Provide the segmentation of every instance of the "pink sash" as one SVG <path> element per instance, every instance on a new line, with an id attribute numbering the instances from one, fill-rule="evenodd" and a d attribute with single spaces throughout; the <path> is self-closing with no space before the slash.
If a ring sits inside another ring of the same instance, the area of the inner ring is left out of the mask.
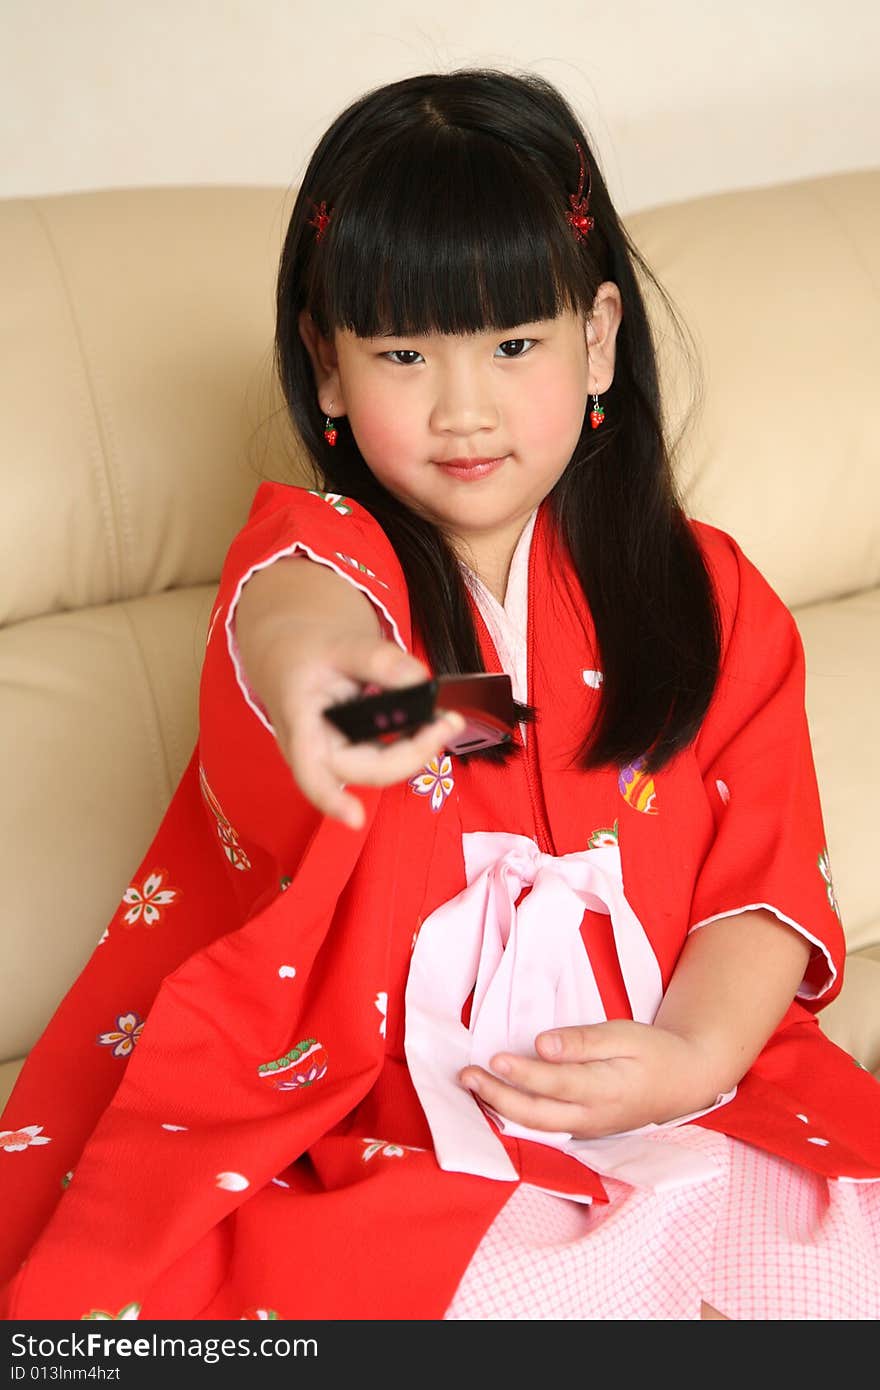
<path id="1" fill-rule="evenodd" d="M 651 1024 L 663 997 L 660 967 L 646 933 L 624 895 L 619 847 L 602 846 L 557 857 L 542 853 L 530 837 L 500 832 L 476 832 L 463 835 L 467 887 L 424 920 L 413 952 L 406 992 L 406 1056 L 412 1079 L 429 1124 L 439 1165 L 447 1171 L 467 1172 L 498 1180 L 517 1181 L 518 1173 L 480 1105 L 456 1078 L 469 1063 L 489 1069 L 489 1058 L 501 1050 L 533 1056 L 535 1035 L 548 1027 L 605 1022 L 607 1018 L 580 929 L 585 909 L 609 915 L 633 1020 Z M 650 1124 L 637 1130 L 592 1140 L 576 1140 L 569 1133 L 532 1130 L 495 1114 L 494 1121 L 505 1135 L 549 1145 L 570 1154 L 597 1172 L 651 1187 L 683 1184 L 712 1176 L 716 1168 L 697 1153 L 659 1144 L 655 1136 L 667 1126 Z M 732 1099 L 735 1089 L 706 1109 L 668 1123 L 677 1127 Z M 473 990 L 469 1029 L 461 1021 L 462 1009 Z M 532 890 L 518 908 L 514 905 L 526 885 Z"/>

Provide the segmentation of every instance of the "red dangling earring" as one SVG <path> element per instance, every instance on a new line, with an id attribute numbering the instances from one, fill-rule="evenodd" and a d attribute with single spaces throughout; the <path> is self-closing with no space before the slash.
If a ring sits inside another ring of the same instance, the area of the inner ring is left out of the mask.
<path id="1" fill-rule="evenodd" d="M 338 431 L 334 421 L 329 416 L 325 416 L 324 437 L 330 447 L 335 446 L 338 438 Z"/>
<path id="2" fill-rule="evenodd" d="M 597 429 L 603 424 L 605 416 L 604 408 L 599 401 L 598 395 L 593 393 L 593 406 L 590 412 L 590 421 L 592 429 Z"/>

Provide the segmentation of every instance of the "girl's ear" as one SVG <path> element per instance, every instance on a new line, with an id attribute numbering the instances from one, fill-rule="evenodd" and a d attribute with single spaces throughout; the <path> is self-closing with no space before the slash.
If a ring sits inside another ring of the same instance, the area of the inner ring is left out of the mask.
<path id="1" fill-rule="evenodd" d="M 586 329 L 589 364 L 589 379 L 588 390 L 592 393 L 601 394 L 608 390 L 613 380 L 615 361 L 616 337 L 622 318 L 622 301 L 619 287 L 613 281 L 605 281 L 598 288 Z"/>
<path id="2" fill-rule="evenodd" d="M 340 416 L 346 414 L 339 375 L 337 355 L 334 344 L 322 335 L 308 310 L 303 309 L 299 315 L 298 324 L 300 335 L 309 353 L 313 368 L 320 408 L 327 415 Z"/>

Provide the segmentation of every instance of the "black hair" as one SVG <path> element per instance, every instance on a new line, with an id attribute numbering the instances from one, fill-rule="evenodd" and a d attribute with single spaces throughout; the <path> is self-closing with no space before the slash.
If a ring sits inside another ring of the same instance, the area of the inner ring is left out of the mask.
<path id="1" fill-rule="evenodd" d="M 327 340 L 340 327 L 360 336 L 473 333 L 556 317 L 567 308 L 589 315 L 600 283 L 613 280 L 623 299 L 613 384 L 604 397 L 605 421 L 594 433 L 588 417 L 569 463 L 547 499 L 554 528 L 568 548 L 594 621 L 603 679 L 597 713 L 577 754 L 581 768 L 625 764 L 645 755 L 647 771 L 656 771 L 694 739 L 711 700 L 720 665 L 721 631 L 712 580 L 676 489 L 662 413 L 655 346 L 638 276 L 654 288 L 681 331 L 675 308 L 632 241 L 613 206 L 595 154 L 572 108 L 553 85 L 538 75 L 468 69 L 410 77 L 369 91 L 340 114 L 319 141 L 302 179 L 287 229 L 277 280 L 275 354 L 277 372 L 292 421 L 315 468 L 317 487 L 356 498 L 378 521 L 394 546 L 407 581 L 414 621 L 436 674 L 484 670 L 462 571 L 446 536 L 387 491 L 370 471 L 343 416 L 335 448 L 326 445 L 311 359 L 298 331 L 299 315 L 305 308 Z M 581 173 L 576 141 L 590 169 L 592 231 L 581 241 L 566 218 Z M 332 214 L 318 240 L 314 214 L 323 201 Z M 468 755 L 503 762 L 510 747 Z M 533 720 L 540 713 L 520 704 L 519 717 Z"/>

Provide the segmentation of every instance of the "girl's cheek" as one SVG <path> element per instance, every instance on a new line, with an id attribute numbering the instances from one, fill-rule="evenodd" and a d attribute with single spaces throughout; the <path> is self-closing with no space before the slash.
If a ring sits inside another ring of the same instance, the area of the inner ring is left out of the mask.
<path id="1" fill-rule="evenodd" d="M 393 398 L 371 383 L 363 382 L 349 400 L 350 423 L 363 452 L 374 444 L 383 447 L 396 432 L 399 411 Z"/>
<path id="2" fill-rule="evenodd" d="M 528 445 L 533 448 L 542 444 L 546 447 L 561 431 L 571 425 L 571 405 L 566 396 L 558 390 L 558 386 L 548 385 L 548 389 L 525 401 L 519 402 L 516 408 L 516 419 L 514 425 L 515 438 L 522 445 Z"/>
<path id="3" fill-rule="evenodd" d="M 373 458 L 392 461 L 405 444 L 407 432 L 403 421 L 392 415 L 375 416 L 371 415 L 352 424 L 361 452 L 368 461 Z"/>
<path id="4" fill-rule="evenodd" d="M 535 422 L 536 428 L 547 436 L 570 437 L 572 448 L 578 439 L 587 405 L 586 386 L 579 380 L 572 378 L 562 378 L 548 383 L 545 391 L 541 393 L 541 407 Z"/>

